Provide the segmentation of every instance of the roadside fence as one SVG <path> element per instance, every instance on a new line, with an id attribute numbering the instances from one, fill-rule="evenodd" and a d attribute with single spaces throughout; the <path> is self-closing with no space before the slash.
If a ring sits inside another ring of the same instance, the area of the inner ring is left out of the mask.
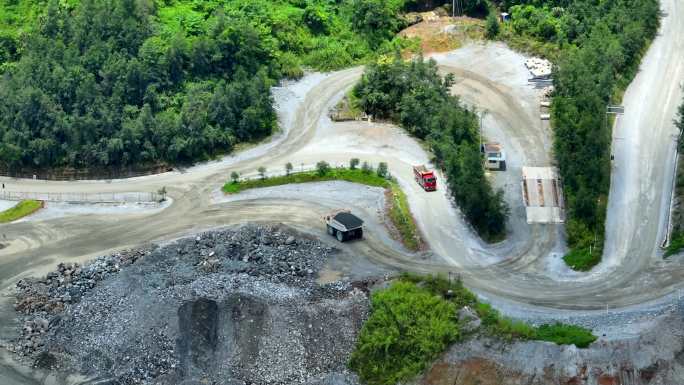
<path id="1" fill-rule="evenodd" d="M 6 191 L 4 190 L 0 192 L 0 200 L 18 201 L 25 200 L 37 200 L 49 202 L 84 203 L 156 203 L 163 199 L 163 195 L 153 192 L 100 193 L 64 192 L 53 192 L 49 193 L 33 192 L 24 192 Z"/>
<path id="2" fill-rule="evenodd" d="M 71 168 L 59 168 L 44 170 L 36 170 L 24 169 L 14 170 L 4 166 L 0 166 L 0 176 L 14 178 L 41 180 L 68 181 L 87 180 L 105 180 L 122 179 L 159 174 L 174 170 L 169 165 L 158 165 L 135 168 L 108 169 L 104 168 L 77 169 Z"/>
<path id="3" fill-rule="evenodd" d="M 290 174 L 294 174 L 310 172 L 314 172 L 318 170 L 316 164 L 293 164 L 293 168 L 290 172 Z M 275 169 L 267 169 L 264 175 L 267 178 L 279 177 L 287 175 L 284 165 Z M 258 169 L 251 172 L 240 174 L 238 181 L 258 180 L 263 178 L 258 172 Z M 349 161 L 326 161 L 329 165 L 331 170 L 348 169 L 350 168 Z M 367 162 L 372 169 L 372 172 L 375 173 L 377 169 L 378 164 Z M 360 164 L 356 166 L 356 169 L 361 169 L 364 160 L 360 158 Z M 388 177 L 392 175 L 388 171 Z"/>

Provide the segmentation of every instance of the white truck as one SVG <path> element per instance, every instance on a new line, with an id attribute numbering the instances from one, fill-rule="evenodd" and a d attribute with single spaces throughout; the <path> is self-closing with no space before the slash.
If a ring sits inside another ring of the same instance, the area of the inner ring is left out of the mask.
<path id="1" fill-rule="evenodd" d="M 343 242 L 353 239 L 361 239 L 363 236 L 363 220 L 352 214 L 350 210 L 346 209 L 336 210 L 327 215 L 323 218 L 326 224 L 328 234 L 336 237 L 338 241 Z"/>

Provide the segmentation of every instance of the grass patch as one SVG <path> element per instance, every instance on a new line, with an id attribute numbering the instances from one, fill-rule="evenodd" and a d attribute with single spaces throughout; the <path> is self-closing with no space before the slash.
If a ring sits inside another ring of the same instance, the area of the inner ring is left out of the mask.
<path id="1" fill-rule="evenodd" d="M 573 248 L 562 258 L 568 266 L 574 270 L 579 271 L 587 271 L 591 270 L 594 266 L 600 262 L 601 258 L 601 253 L 585 248 Z"/>
<path id="2" fill-rule="evenodd" d="M 222 189 L 225 193 L 234 194 L 250 189 L 276 186 L 285 184 L 304 183 L 339 180 L 362 184 L 377 187 L 384 187 L 388 193 L 388 215 L 399 236 L 399 239 L 406 248 L 413 251 L 419 250 L 423 243 L 416 224 L 411 214 L 406 196 L 396 181 L 379 175 L 375 172 L 361 169 L 338 168 L 331 169 L 324 173 L 314 171 L 291 173 L 291 174 L 260 179 L 244 180 L 226 183 Z"/>
<path id="3" fill-rule="evenodd" d="M 503 23 L 499 38 L 509 45 L 514 50 L 536 56 L 539 56 L 555 62 L 561 56 L 561 50 L 559 46 L 553 43 L 540 41 L 530 36 L 516 34 L 511 25 L 511 23 Z"/>
<path id="4" fill-rule="evenodd" d="M 475 332 L 508 340 L 539 340 L 553 342 L 557 344 L 573 344 L 583 349 L 597 339 L 591 331 L 577 326 L 558 323 L 536 327 L 524 322 L 504 317 L 489 304 L 483 303 L 457 279 L 452 281 L 440 276 L 423 276 L 405 272 L 388 288 L 373 293 L 371 299 L 371 315 L 361 330 L 355 350 L 352 354 L 349 365 L 366 384 L 373 385 L 387 385 L 408 381 L 420 373 L 451 344 L 458 341 L 465 336 L 457 317 L 459 309 L 467 306 L 474 310 L 481 321 L 481 327 Z"/>
<path id="5" fill-rule="evenodd" d="M 223 192 L 231 194 L 238 193 L 250 189 L 276 186 L 285 184 L 304 183 L 337 180 L 341 180 L 378 187 L 390 187 L 391 182 L 385 178 L 378 176 L 376 173 L 368 172 L 358 169 L 353 170 L 344 168 L 332 169 L 325 174 L 321 174 L 316 171 L 312 171 L 292 173 L 288 175 L 277 176 L 260 179 L 245 180 L 234 182 L 228 182 L 223 187 Z"/>
<path id="6" fill-rule="evenodd" d="M 23 200 L 13 207 L 2 212 L 0 212 L 0 223 L 9 223 L 34 213 L 40 209 L 43 205 L 41 201 L 35 200 Z"/>
<path id="7" fill-rule="evenodd" d="M 570 325 L 557 323 L 550 325 L 542 325 L 537 328 L 535 339 L 546 341 L 553 342 L 559 345 L 568 345 L 573 344 L 579 348 L 586 348 L 598 338 L 592 334 L 590 330 L 574 325 Z"/>
<path id="8" fill-rule="evenodd" d="M 388 214 L 392 223 L 398 232 L 403 244 L 409 249 L 414 251 L 419 250 L 422 246 L 422 240 L 413 217 L 411 215 L 406 195 L 396 182 L 391 182 L 388 190 L 391 200 Z"/>
<path id="9" fill-rule="evenodd" d="M 673 235 L 668 246 L 665 250 L 664 257 L 667 258 L 680 252 L 684 247 L 684 233 L 673 234 Z"/>

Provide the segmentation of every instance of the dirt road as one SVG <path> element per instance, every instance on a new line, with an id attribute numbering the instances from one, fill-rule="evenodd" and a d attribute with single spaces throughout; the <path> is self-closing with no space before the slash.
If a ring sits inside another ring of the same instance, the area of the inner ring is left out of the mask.
<path id="1" fill-rule="evenodd" d="M 513 209 L 508 241 L 490 247 L 477 239 L 451 203 L 445 189 L 427 195 L 412 180 L 410 165 L 429 161 L 418 143 L 392 125 L 351 122 L 332 125 L 325 114 L 359 78 L 361 67 L 324 75 L 316 74 L 275 91 L 283 131 L 266 144 L 222 160 L 156 176 L 111 181 L 59 182 L 5 180 L 8 189 L 15 191 L 63 192 L 68 191 L 99 192 L 154 191 L 165 185 L 174 203 L 164 210 L 153 212 L 74 216 L 16 223 L 0 227 L 6 247 L 0 251 L 0 287 L 4 290 L 26 275 L 42 274 L 61 261 L 82 261 L 111 250 L 174 237 L 201 229 L 249 221 L 264 222 L 281 221 L 322 236 L 325 232 L 319 222 L 322 213 L 341 202 L 303 194 L 250 196 L 234 200 L 215 199 L 221 185 L 233 170 L 248 174 L 261 165 L 279 173 L 285 163 L 310 165 L 322 159 L 339 165 L 356 156 L 374 163 L 386 161 L 408 195 L 412 210 L 435 255 L 428 257 L 409 254 L 388 238 L 379 220 L 371 222 L 367 241 L 342 246 L 347 250 L 386 267 L 424 272 L 458 272 L 466 284 L 511 314 L 538 311 L 549 315 L 579 308 L 591 314 L 599 309 L 632 306 L 660 300 L 683 285 L 684 268 L 679 257 L 663 262 L 656 247 L 662 238 L 669 186 L 672 180 L 674 112 L 682 97 L 679 85 L 684 77 L 684 23 L 684 4 L 675 0 L 662 0 L 665 16 L 661 31 L 646 55 L 640 73 L 625 94 L 625 115 L 618 120 L 614 137 L 615 162 L 611 187 L 604 262 L 587 275 L 570 272 L 562 266 L 562 227 L 525 224 L 518 183 L 521 165 L 532 163 L 539 166 L 549 161 L 550 133 L 538 120 L 537 95 L 527 86 L 523 58 L 500 45 L 468 46 L 454 53 L 436 57 L 443 71 L 456 73 L 458 81 L 453 90 L 466 102 L 491 111 L 485 119 L 486 136 L 502 142 L 507 147 L 511 166 L 505 175 L 496 177 L 495 184 L 506 189 L 506 197 Z M 0 337 L 6 337 L 13 313 L 7 298 L 0 300 Z M 345 206 L 368 212 L 368 206 L 351 200 Z M 0 372 L 14 373 L 17 383 L 25 383 L 15 371 L 4 369 L 0 360 Z"/>

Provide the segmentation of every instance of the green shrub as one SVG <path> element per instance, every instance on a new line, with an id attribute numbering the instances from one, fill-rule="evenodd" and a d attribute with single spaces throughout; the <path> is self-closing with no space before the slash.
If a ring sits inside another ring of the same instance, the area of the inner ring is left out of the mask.
<path id="1" fill-rule="evenodd" d="M 568 345 L 573 344 L 579 348 L 586 348 L 598 338 L 592 334 L 590 330 L 577 326 L 558 323 L 551 325 L 546 324 L 541 326 L 537 329 L 536 336 L 537 339 L 546 341 L 553 342 L 559 345 Z"/>
<path id="2" fill-rule="evenodd" d="M 280 56 L 278 61 L 280 68 L 281 75 L 287 78 L 292 79 L 297 79 L 301 78 L 305 74 L 301 67 L 301 61 L 294 53 L 290 52 L 283 52 Z"/>
<path id="3" fill-rule="evenodd" d="M 355 170 L 358 166 L 360 162 L 361 161 L 357 158 L 353 158 L 351 159 L 350 160 L 350 168 L 351 170 Z"/>
<path id="4" fill-rule="evenodd" d="M 599 253 L 599 249 L 579 248 L 572 248 L 563 258 L 566 264 L 574 270 L 581 271 L 588 271 L 601 261 L 601 254 Z"/>
<path id="5" fill-rule="evenodd" d="M 316 169 L 319 176 L 323 176 L 327 175 L 330 171 L 330 164 L 325 161 L 319 161 L 316 165 Z"/>
<path id="6" fill-rule="evenodd" d="M 499 33 L 500 29 L 500 27 L 499 22 L 497 17 L 494 13 L 490 13 L 486 20 L 486 35 L 488 39 L 493 39 L 497 37 Z"/>
<path id="7" fill-rule="evenodd" d="M 392 284 L 389 289 L 379 291 L 373 294 L 371 300 L 371 314 L 361 330 L 356 347 L 350 358 L 350 367 L 357 372 L 362 380 L 369 385 L 392 385 L 398 382 L 407 380 L 417 375 L 451 343 L 457 340 L 459 336 L 456 320 L 456 307 L 451 303 L 425 289 L 419 287 L 412 283 L 399 281 Z"/>
<path id="8" fill-rule="evenodd" d="M 507 340 L 522 339 L 536 339 L 562 344 L 574 344 L 581 348 L 586 347 L 597 338 L 588 330 L 577 326 L 560 324 L 546 325 L 536 328 L 524 322 L 503 317 L 488 304 L 478 302 L 474 294 L 464 287 L 459 279 L 450 280 L 442 276 L 424 276 L 412 273 L 404 273 L 387 289 L 376 291 L 371 298 L 371 315 L 363 326 L 349 365 L 368 385 L 387 385 L 409 381 L 424 369 L 452 343 L 458 340 L 461 334 L 458 329 L 457 311 L 465 306 L 473 307 L 482 321 L 481 332 Z"/>
<path id="9" fill-rule="evenodd" d="M 387 163 L 383 162 L 380 162 L 378 165 L 376 172 L 377 172 L 377 175 L 384 178 L 387 177 L 388 173 L 388 167 Z"/>
<path id="10" fill-rule="evenodd" d="M 677 234 L 673 234 L 671 238 L 670 243 L 665 251 L 664 256 L 666 258 L 676 254 L 681 251 L 684 247 L 684 234 L 679 233 Z"/>
<path id="11" fill-rule="evenodd" d="M 362 164 L 361 168 L 362 172 L 366 174 L 370 174 L 371 173 L 373 169 L 371 165 L 367 162 L 365 160 Z"/>

